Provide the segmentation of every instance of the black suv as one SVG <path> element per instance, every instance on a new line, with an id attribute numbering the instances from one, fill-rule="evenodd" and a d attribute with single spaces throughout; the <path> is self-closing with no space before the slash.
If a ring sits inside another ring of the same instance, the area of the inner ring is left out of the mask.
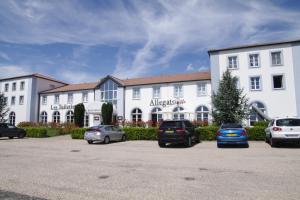
<path id="1" fill-rule="evenodd" d="M 23 138 L 27 135 L 26 134 L 25 130 L 16 127 L 7 123 L 0 123 L 0 137 L 9 137 L 9 139 L 11 139 L 15 137 L 22 138 Z"/>
<path id="2" fill-rule="evenodd" d="M 161 147 L 165 147 L 167 142 L 168 143 L 179 143 L 183 144 L 187 147 L 191 147 L 193 142 L 198 143 L 200 142 L 199 135 L 196 133 L 194 125 L 189 121 L 187 120 L 166 120 L 168 121 L 163 121 L 159 128 L 158 133 L 158 145 Z"/>

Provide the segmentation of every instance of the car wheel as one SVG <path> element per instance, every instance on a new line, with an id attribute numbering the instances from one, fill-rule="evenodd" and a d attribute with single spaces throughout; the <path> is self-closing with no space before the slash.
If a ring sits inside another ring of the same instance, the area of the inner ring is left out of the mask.
<path id="1" fill-rule="evenodd" d="M 223 146 L 222 144 L 217 143 L 217 147 L 220 148 L 224 147 Z"/>
<path id="2" fill-rule="evenodd" d="M 110 141 L 110 139 L 107 135 L 104 139 L 104 144 L 108 144 Z"/>
<path id="3" fill-rule="evenodd" d="M 122 142 L 126 141 L 126 135 L 123 135 L 121 141 L 124 141 Z"/>
<path id="4" fill-rule="evenodd" d="M 15 137 L 11 136 L 10 135 L 9 139 L 13 139 Z"/>
<path id="5" fill-rule="evenodd" d="M 191 147 L 192 145 L 192 138 L 190 136 L 186 138 L 185 141 L 184 145 L 187 147 Z"/>
<path id="6" fill-rule="evenodd" d="M 275 142 L 273 138 L 270 138 L 270 143 L 271 147 L 277 147 L 277 143 Z"/>
<path id="7" fill-rule="evenodd" d="M 265 138 L 265 142 L 268 143 L 269 143 L 269 140 L 266 136 Z"/>
<path id="8" fill-rule="evenodd" d="M 20 133 L 22 134 L 18 134 L 20 135 L 17 137 L 21 139 L 25 137 L 25 133 Z"/>
<path id="9" fill-rule="evenodd" d="M 247 144 L 249 143 L 245 144 L 244 148 L 245 146 L 245 148 L 249 148 L 249 144 Z"/>
<path id="10" fill-rule="evenodd" d="M 195 143 L 200 143 L 200 136 L 197 136 L 195 140 Z"/>
<path id="11" fill-rule="evenodd" d="M 86 141 L 89 143 L 87 144 L 93 144 L 93 141 L 91 140 Z"/>
<path id="12" fill-rule="evenodd" d="M 166 143 L 160 142 L 158 142 L 159 147 L 163 148 L 166 147 Z"/>

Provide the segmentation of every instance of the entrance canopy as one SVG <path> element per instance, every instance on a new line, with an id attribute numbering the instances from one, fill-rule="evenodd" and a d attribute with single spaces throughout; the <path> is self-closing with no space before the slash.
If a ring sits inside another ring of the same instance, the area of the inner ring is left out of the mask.
<path id="1" fill-rule="evenodd" d="M 97 101 L 93 102 L 87 105 L 86 110 L 87 114 L 94 114 L 99 115 L 101 114 L 101 110 L 102 106 L 105 102 L 100 102 Z M 113 105 L 113 114 L 117 114 L 117 110 L 115 105 Z"/>

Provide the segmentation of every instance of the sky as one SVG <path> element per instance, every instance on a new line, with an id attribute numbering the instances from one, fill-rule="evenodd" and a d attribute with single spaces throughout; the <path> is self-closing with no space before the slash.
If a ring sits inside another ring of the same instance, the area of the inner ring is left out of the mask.
<path id="1" fill-rule="evenodd" d="M 113 75 L 122 79 L 147 76 L 194 72 L 210 70 L 208 51 L 210 49 L 265 42 L 300 39 L 300 1 L 296 0 L 188 0 L 153 0 L 149 1 L 139 0 L 51 0 L 1 0 L 0 5 L 0 78 L 36 73 L 44 74 L 69 83 L 93 82 L 107 75 Z"/>

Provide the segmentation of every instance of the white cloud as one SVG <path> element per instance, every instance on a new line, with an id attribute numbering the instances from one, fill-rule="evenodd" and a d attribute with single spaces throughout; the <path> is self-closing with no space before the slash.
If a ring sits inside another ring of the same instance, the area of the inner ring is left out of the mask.
<path id="1" fill-rule="evenodd" d="M 194 68 L 192 64 L 190 64 L 186 66 L 186 71 L 194 71 Z"/>
<path id="2" fill-rule="evenodd" d="M 147 75 L 153 68 L 169 66 L 170 60 L 180 53 L 188 51 L 197 51 L 240 44 L 254 43 L 264 41 L 293 39 L 300 36 L 300 12 L 283 7 L 275 2 L 270 0 L 260 1 L 262 0 L 246 1 L 242 0 L 222 1 L 201 0 L 180 1 L 156 0 L 158 1 L 131 1 L 130 5 L 126 5 L 120 1 L 115 1 L 111 8 L 88 8 L 82 5 L 84 1 L 1 1 L 0 5 L 2 22 L 9 22 L 10 26 L 3 24 L 0 34 L 0 41 L 25 44 L 67 43 L 85 45 L 110 45 L 114 46 L 133 45 L 139 46 L 139 50 L 135 49 L 134 56 L 130 61 L 123 56 L 127 53 L 119 54 L 114 74 L 120 77 L 129 77 Z"/>
<path id="3" fill-rule="evenodd" d="M 8 65 L 3 65 L 1 66 L 0 64 L 0 78 L 7 78 L 17 76 L 27 75 L 32 73 L 31 70 L 26 67 L 22 66 Z"/>
<path id="4" fill-rule="evenodd" d="M 62 80 L 68 83 L 79 83 L 90 82 L 94 82 L 99 80 L 102 78 L 101 76 L 94 73 L 91 73 L 83 71 L 77 71 L 65 69 L 66 70 L 62 70 L 54 77 L 58 77 L 58 79 Z"/>
<path id="5" fill-rule="evenodd" d="M 11 60 L 9 56 L 5 53 L 0 51 L 0 58 L 1 58 L 8 61 Z"/>

